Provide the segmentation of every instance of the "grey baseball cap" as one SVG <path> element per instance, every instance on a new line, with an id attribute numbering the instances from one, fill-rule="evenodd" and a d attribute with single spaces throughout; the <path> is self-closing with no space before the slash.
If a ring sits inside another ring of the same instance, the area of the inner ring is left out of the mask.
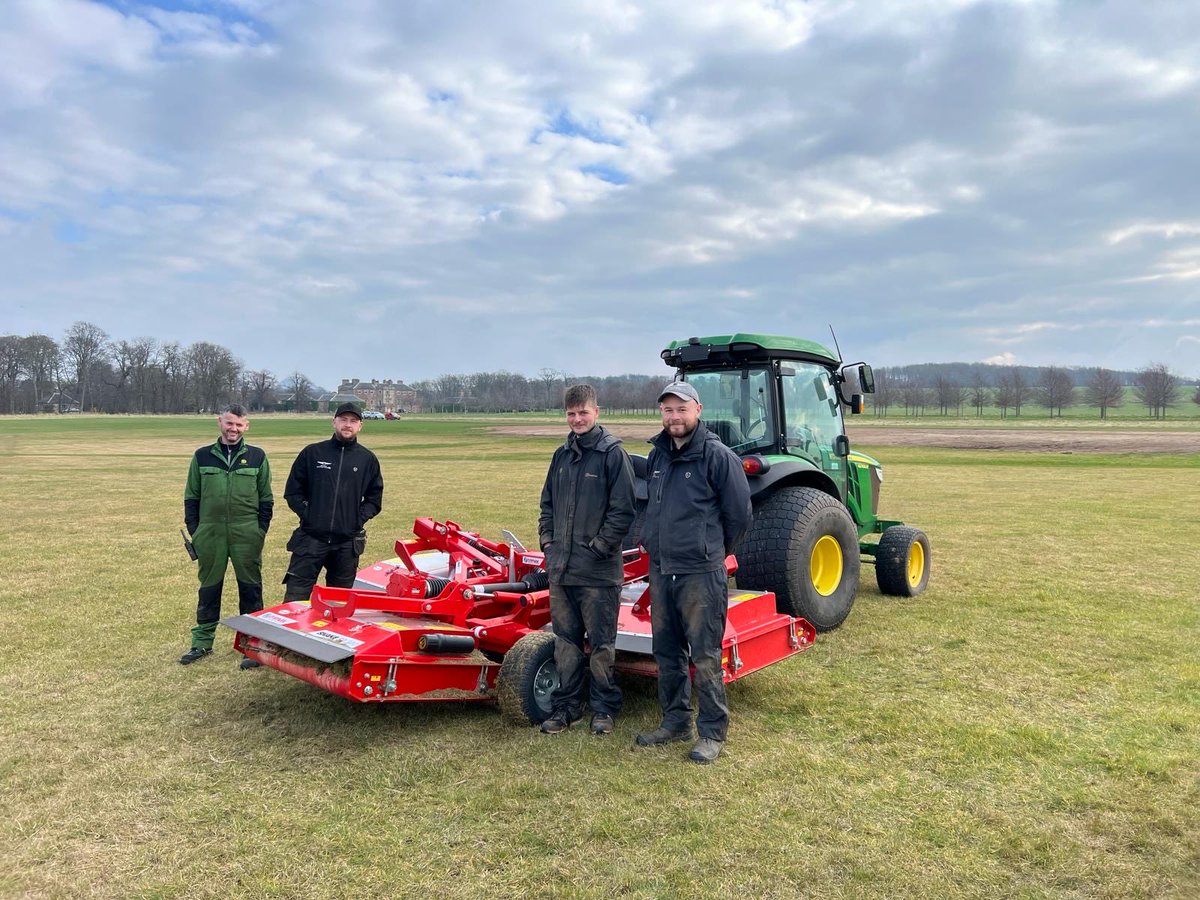
<path id="1" fill-rule="evenodd" d="M 686 382 L 674 381 L 665 386 L 658 397 L 658 402 L 662 402 L 663 398 L 670 395 L 673 395 L 686 400 L 693 400 L 700 404 L 700 398 L 695 388 Z"/>

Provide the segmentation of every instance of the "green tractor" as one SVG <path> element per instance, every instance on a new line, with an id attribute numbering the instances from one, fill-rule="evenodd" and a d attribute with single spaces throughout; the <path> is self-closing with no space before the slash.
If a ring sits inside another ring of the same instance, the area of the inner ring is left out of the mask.
<path id="1" fill-rule="evenodd" d="M 779 611 L 805 618 L 820 632 L 838 627 L 849 614 L 858 589 L 861 561 L 873 562 L 882 594 L 913 597 L 926 589 L 930 568 L 930 546 L 924 532 L 877 516 L 882 467 L 877 460 L 852 450 L 844 428 L 843 409 L 861 413 L 864 394 L 874 392 L 873 370 L 866 363 L 844 364 L 830 349 L 811 341 L 770 335 L 736 334 L 673 341 L 662 353 L 663 360 L 698 391 L 702 405 L 702 422 L 741 458 L 752 489 L 754 522 L 738 549 L 738 585 L 775 592 Z"/>

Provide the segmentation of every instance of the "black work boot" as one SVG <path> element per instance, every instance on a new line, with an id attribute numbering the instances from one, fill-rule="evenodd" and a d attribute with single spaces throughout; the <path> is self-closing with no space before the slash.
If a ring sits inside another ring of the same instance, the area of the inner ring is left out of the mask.
<path id="1" fill-rule="evenodd" d="M 212 654 L 212 648 L 207 648 L 193 647 L 178 659 L 181 665 L 188 665 L 205 657 Z"/>

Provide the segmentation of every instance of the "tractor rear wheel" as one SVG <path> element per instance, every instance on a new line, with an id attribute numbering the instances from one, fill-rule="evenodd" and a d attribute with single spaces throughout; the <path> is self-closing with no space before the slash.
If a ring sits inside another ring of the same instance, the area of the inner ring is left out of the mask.
<path id="1" fill-rule="evenodd" d="M 502 716 L 519 725 L 538 725 L 552 714 L 552 694 L 560 682 L 554 659 L 554 636 L 551 632 L 537 631 L 528 634 L 519 639 L 505 655 L 497 679 L 497 697 Z"/>
<path id="2" fill-rule="evenodd" d="M 805 487 L 783 487 L 755 509 L 753 525 L 737 551 L 738 585 L 775 592 L 778 611 L 806 619 L 819 631 L 832 630 L 841 624 L 849 614 L 857 592 L 861 565 L 856 527 L 845 506 L 833 497 L 817 489 Z"/>
<path id="3" fill-rule="evenodd" d="M 919 530 L 908 526 L 892 526 L 883 531 L 876 553 L 876 577 L 880 591 L 886 595 L 909 597 L 918 595 L 927 587 L 930 571 L 930 548 L 927 536 Z"/>

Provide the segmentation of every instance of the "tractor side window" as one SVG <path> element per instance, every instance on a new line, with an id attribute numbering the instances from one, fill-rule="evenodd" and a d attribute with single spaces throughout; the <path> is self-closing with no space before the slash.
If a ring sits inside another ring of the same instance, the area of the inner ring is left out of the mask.
<path id="1" fill-rule="evenodd" d="M 786 431 L 789 451 L 806 457 L 820 466 L 834 459 L 833 440 L 841 432 L 837 399 L 827 371 L 822 367 L 797 365 L 795 374 L 781 378 L 787 421 Z"/>

